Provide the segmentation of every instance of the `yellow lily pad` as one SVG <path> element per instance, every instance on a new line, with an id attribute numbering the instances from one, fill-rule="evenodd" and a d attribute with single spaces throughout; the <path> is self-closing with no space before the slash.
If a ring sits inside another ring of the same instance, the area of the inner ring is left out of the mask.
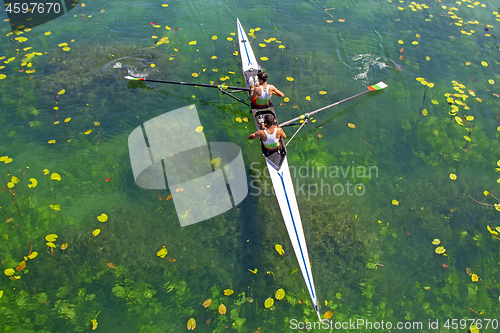
<path id="1" fill-rule="evenodd" d="M 95 229 L 92 233 L 92 234 L 94 237 L 99 235 L 101 231 L 101 229 Z"/>
<path id="2" fill-rule="evenodd" d="M 278 300 L 282 300 L 285 296 L 285 291 L 282 289 L 278 289 L 275 294 L 275 298 Z"/>
<path id="3" fill-rule="evenodd" d="M 392 204 L 397 206 L 398 204 L 399 206 L 399 201 L 398 201 L 394 199 L 392 200 Z"/>
<path id="4" fill-rule="evenodd" d="M 227 310 L 225 305 L 224 304 L 220 304 L 218 310 L 221 315 L 224 315 L 225 314 Z"/>
<path id="5" fill-rule="evenodd" d="M 168 254 L 168 250 L 167 250 L 164 245 L 162 249 L 161 249 L 157 252 L 157 256 L 163 258 Z"/>
<path id="6" fill-rule="evenodd" d="M 56 234 L 50 234 L 45 237 L 46 241 L 51 242 L 55 242 L 58 237 Z"/>
<path id="7" fill-rule="evenodd" d="M 498 235 L 500 234 L 496 231 L 490 228 L 489 224 L 487 227 L 487 228 L 489 232 L 493 235 Z"/>
<path id="8" fill-rule="evenodd" d="M 190 318 L 187 323 L 187 329 L 190 330 L 194 330 L 196 326 L 196 322 L 194 318 Z"/>
<path id="9" fill-rule="evenodd" d="M 280 255 L 284 255 L 285 253 L 285 251 L 284 250 L 280 244 L 276 244 L 275 247 L 276 250 Z"/>
<path id="10" fill-rule="evenodd" d="M 456 180 L 457 179 L 457 175 L 453 173 L 449 173 L 451 174 L 449 176 L 451 180 Z"/>
<path id="11" fill-rule="evenodd" d="M 231 289 L 225 289 L 224 291 L 224 295 L 227 296 L 229 296 L 233 294 L 235 292 Z"/>
<path id="12" fill-rule="evenodd" d="M 274 303 L 274 299 L 273 298 L 269 298 L 267 299 L 266 299 L 264 304 L 266 308 L 268 308 L 272 307 Z"/>
<path id="13" fill-rule="evenodd" d="M 57 173 L 52 173 L 51 175 L 51 179 L 54 180 L 59 181 L 61 180 L 61 176 Z"/>
<path id="14" fill-rule="evenodd" d="M 26 268 L 26 261 L 22 260 L 24 261 L 22 261 L 17 265 L 16 270 L 19 271 L 20 271 Z"/>
<path id="15" fill-rule="evenodd" d="M 95 318 L 91 320 L 92 326 L 92 330 L 95 330 L 97 328 L 98 324 L 97 320 Z"/>
<path id="16" fill-rule="evenodd" d="M 440 246 L 435 249 L 435 253 L 440 254 L 444 254 L 446 251 L 446 249 L 442 246 Z"/>
<path id="17" fill-rule="evenodd" d="M 37 185 L 37 180 L 33 178 L 31 178 L 28 180 L 32 183 L 28 184 L 29 189 L 30 188 L 35 188 Z"/>
<path id="18" fill-rule="evenodd" d="M 106 222 L 108 220 L 108 216 L 107 215 L 103 213 L 104 214 L 99 215 L 97 218 L 99 222 Z"/>
<path id="19" fill-rule="evenodd" d="M 13 276 L 11 275 L 15 274 L 15 270 L 11 268 L 6 269 L 4 270 L 4 274 L 7 276 Z"/>
<path id="20" fill-rule="evenodd" d="M 473 282 L 477 282 L 479 279 L 478 280 L 478 275 L 476 274 L 472 274 L 471 279 Z"/>

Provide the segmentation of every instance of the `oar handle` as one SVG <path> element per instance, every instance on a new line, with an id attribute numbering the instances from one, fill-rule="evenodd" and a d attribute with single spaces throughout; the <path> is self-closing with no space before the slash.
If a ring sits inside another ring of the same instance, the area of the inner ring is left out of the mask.
<path id="1" fill-rule="evenodd" d="M 203 84 L 199 83 L 181 82 L 177 81 L 159 80 L 140 78 L 136 78 L 129 76 L 125 76 L 124 78 L 128 80 L 142 81 L 149 82 L 164 83 L 173 84 L 186 85 L 193 86 L 206 87 L 217 88 L 221 87 L 224 89 L 235 89 L 247 91 L 250 91 L 250 88 L 243 87 L 239 87 L 227 86 L 223 84 L 219 85 Z"/>

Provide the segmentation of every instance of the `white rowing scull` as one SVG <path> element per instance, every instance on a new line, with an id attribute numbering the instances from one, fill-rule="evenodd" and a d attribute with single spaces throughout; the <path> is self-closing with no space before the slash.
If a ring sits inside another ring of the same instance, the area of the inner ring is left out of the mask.
<path id="1" fill-rule="evenodd" d="M 261 147 L 269 172 L 279 206 L 301 271 L 309 293 L 314 308 L 319 320 L 321 320 L 309 256 L 301 219 L 291 176 L 287 160 L 287 154 L 284 142 L 281 138 L 281 145 L 280 149 L 274 151 L 270 151 L 265 148 L 261 142 Z M 256 59 L 245 32 L 238 18 L 237 25 L 238 37 L 242 62 L 242 69 L 246 85 L 248 89 L 248 77 L 257 75 L 261 71 L 261 68 Z M 271 102 L 270 107 L 262 108 L 256 108 L 252 107 L 252 113 L 257 130 L 261 129 L 260 124 L 266 114 L 273 114 L 277 122 L 277 118 Z"/>

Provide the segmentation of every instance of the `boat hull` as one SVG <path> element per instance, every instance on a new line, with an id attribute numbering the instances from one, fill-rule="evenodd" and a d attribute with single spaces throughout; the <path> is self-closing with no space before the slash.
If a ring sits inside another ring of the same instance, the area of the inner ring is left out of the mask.
<path id="1" fill-rule="evenodd" d="M 313 277 L 311 270 L 311 266 L 302 223 L 291 176 L 286 156 L 279 171 L 274 168 L 266 158 L 266 161 L 275 193 L 292 246 L 309 293 L 316 312 L 318 311 L 318 304 Z"/>
<path id="2" fill-rule="evenodd" d="M 319 308 L 309 258 L 309 256 L 298 206 L 287 160 L 287 152 L 282 138 L 281 145 L 279 149 L 272 151 L 267 150 L 260 139 L 261 149 L 267 165 L 276 196 L 291 243 L 310 296 L 312 303 L 320 321 Z M 261 68 L 257 61 L 243 28 L 237 19 L 237 26 L 242 66 L 246 87 L 249 87 L 248 82 L 248 77 L 257 75 L 261 71 Z M 262 129 L 263 117 L 269 113 L 274 115 L 277 123 L 279 125 L 272 103 L 270 105 L 262 108 L 252 105 L 252 114 L 257 131 Z"/>

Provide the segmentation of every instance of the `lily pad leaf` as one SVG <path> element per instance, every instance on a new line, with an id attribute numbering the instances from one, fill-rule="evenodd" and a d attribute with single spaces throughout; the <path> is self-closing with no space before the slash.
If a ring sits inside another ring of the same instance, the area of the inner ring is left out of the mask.
<path id="1" fill-rule="evenodd" d="M 59 181 L 61 180 L 61 176 L 57 173 L 52 173 L 51 175 L 51 179 L 54 180 Z"/>
<path id="2" fill-rule="evenodd" d="M 281 300 L 283 299 L 285 295 L 285 291 L 282 289 L 278 289 L 276 292 L 275 297 L 277 300 Z"/>
<path id="3" fill-rule="evenodd" d="M 51 242 L 55 242 L 58 237 L 56 234 L 50 234 L 45 237 L 46 241 Z"/>
<path id="4" fill-rule="evenodd" d="M 103 213 L 104 214 L 102 214 L 97 217 L 98 221 L 103 222 L 103 223 L 107 221 L 108 220 L 108 216 L 107 215 Z"/>
<path id="5" fill-rule="evenodd" d="M 163 258 L 168 254 L 168 250 L 167 250 L 164 245 L 162 249 L 161 249 L 157 252 L 157 256 Z"/>
<path id="6" fill-rule="evenodd" d="M 187 326 L 188 330 L 194 330 L 196 326 L 196 322 L 194 318 L 190 318 L 187 323 Z"/>
<path id="7" fill-rule="evenodd" d="M 266 308 L 268 308 L 272 307 L 274 303 L 274 299 L 273 298 L 269 298 L 267 299 L 266 299 L 264 304 Z"/>

